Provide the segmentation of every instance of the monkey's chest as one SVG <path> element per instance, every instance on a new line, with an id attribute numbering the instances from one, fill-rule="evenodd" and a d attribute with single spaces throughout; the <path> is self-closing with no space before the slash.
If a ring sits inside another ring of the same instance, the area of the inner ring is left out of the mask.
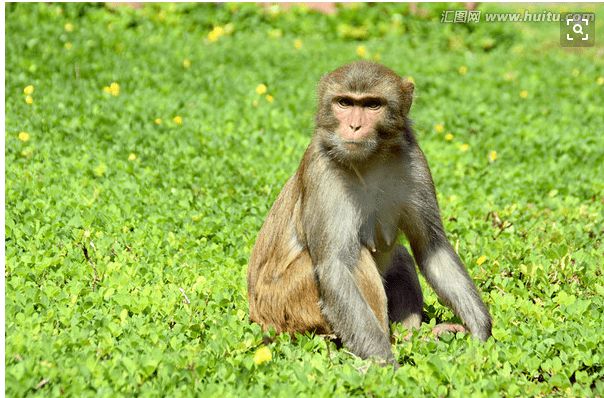
<path id="1" fill-rule="evenodd" d="M 360 232 L 361 244 L 365 246 L 372 252 L 389 252 L 396 242 L 399 233 L 398 224 L 399 226 L 400 208 L 399 204 L 395 201 L 376 198 L 374 202 L 376 205 L 365 209 L 362 216 L 362 222 Z"/>
<path id="2" fill-rule="evenodd" d="M 356 214 L 360 215 L 360 236 L 361 244 L 373 252 L 379 252 L 386 253 L 391 251 L 398 238 L 400 221 L 409 193 L 406 188 L 405 180 L 401 175 L 401 171 L 394 167 L 378 167 L 367 170 L 362 179 L 363 183 L 351 190 L 354 197 L 354 203 L 358 205 Z"/>

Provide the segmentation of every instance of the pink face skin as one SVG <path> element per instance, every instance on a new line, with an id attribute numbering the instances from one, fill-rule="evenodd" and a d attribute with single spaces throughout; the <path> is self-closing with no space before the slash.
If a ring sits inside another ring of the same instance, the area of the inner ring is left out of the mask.
<path id="1" fill-rule="evenodd" d="M 333 112 L 339 123 L 336 132 L 348 148 L 352 149 L 375 134 L 377 124 L 382 118 L 385 108 L 382 100 L 378 97 L 364 95 L 344 94 L 345 95 L 336 96 L 332 105 Z"/>

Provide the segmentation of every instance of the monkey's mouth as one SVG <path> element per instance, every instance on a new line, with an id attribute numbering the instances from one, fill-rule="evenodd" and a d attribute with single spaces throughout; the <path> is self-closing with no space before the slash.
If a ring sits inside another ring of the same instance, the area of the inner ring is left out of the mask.
<path id="1" fill-rule="evenodd" d="M 321 143 L 324 149 L 326 154 L 336 161 L 345 162 L 355 161 L 353 162 L 364 161 L 374 151 L 376 144 L 372 139 L 356 140 L 346 140 L 338 139 L 335 133 Z"/>
<path id="2" fill-rule="evenodd" d="M 369 139 L 365 139 L 363 140 L 347 140 L 341 141 L 340 146 L 349 156 L 358 157 L 365 157 L 374 152 L 376 144 L 373 140 Z"/>
<path id="3" fill-rule="evenodd" d="M 353 150 L 358 150 L 365 146 L 365 142 L 363 141 L 357 140 L 359 141 L 351 140 L 346 140 L 342 142 L 346 148 L 346 149 Z"/>

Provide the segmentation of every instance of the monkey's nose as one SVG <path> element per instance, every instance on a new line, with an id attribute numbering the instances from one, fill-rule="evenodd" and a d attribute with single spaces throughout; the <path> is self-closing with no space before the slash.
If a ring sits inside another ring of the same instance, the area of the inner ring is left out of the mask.
<path id="1" fill-rule="evenodd" d="M 358 131 L 361 127 L 361 125 L 356 126 L 350 125 L 349 124 L 349 128 L 354 132 Z"/>

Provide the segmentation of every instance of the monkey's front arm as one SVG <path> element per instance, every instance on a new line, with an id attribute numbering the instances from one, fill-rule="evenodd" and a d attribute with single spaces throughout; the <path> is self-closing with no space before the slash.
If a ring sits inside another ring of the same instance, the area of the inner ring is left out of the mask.
<path id="1" fill-rule="evenodd" d="M 381 278 L 373 258 L 369 250 L 360 244 L 359 233 L 360 222 L 358 213 L 350 199 L 338 193 L 346 191 L 340 187 L 322 185 L 310 193 L 302 207 L 303 215 L 306 246 L 309 251 L 315 269 L 320 295 L 322 313 L 336 334 L 351 351 L 362 358 L 375 357 L 394 363 L 390 343 L 386 297 Z M 321 206 L 317 208 L 313 203 L 318 203 L 318 197 L 321 197 Z M 332 179 L 331 184 L 338 183 Z"/>

